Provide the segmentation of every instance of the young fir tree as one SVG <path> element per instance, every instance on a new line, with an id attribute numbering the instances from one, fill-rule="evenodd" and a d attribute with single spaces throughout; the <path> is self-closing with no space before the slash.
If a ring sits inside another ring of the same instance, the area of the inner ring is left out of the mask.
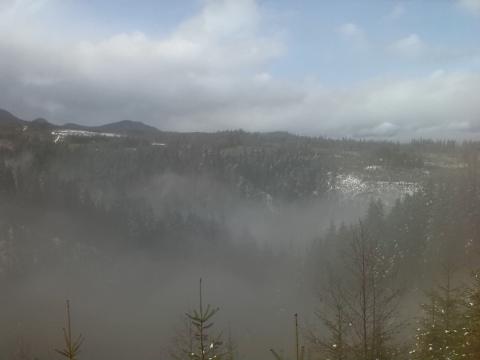
<path id="1" fill-rule="evenodd" d="M 348 246 L 344 249 L 342 271 L 331 272 L 332 281 L 330 287 L 324 294 L 323 299 L 327 306 L 318 314 L 324 328 L 325 333 L 321 336 L 316 337 L 313 341 L 320 356 L 341 360 L 345 359 L 368 360 L 388 360 L 394 357 L 398 352 L 394 342 L 395 335 L 400 325 L 396 318 L 396 313 L 400 292 L 395 284 L 396 276 L 396 258 L 387 251 L 382 233 L 371 235 L 362 222 L 350 229 L 350 237 Z"/>
<path id="2" fill-rule="evenodd" d="M 347 256 L 348 265 L 351 270 L 351 290 L 347 293 L 346 303 L 349 308 L 349 318 L 355 335 L 352 346 L 357 358 L 364 360 L 377 360 L 389 359 L 395 355 L 396 349 L 392 340 L 399 325 L 395 320 L 396 310 L 400 293 L 399 289 L 394 286 L 396 262 L 394 258 L 386 253 L 383 244 L 383 239 L 377 239 L 369 234 L 361 222 L 353 235 L 350 252 Z"/>
<path id="3" fill-rule="evenodd" d="M 221 360 L 224 356 L 223 348 L 221 338 L 220 336 L 215 336 L 211 334 L 211 329 L 214 325 L 212 319 L 219 310 L 219 308 L 214 308 L 209 304 L 205 307 L 203 303 L 202 288 L 202 279 L 200 279 L 199 286 L 199 307 L 186 315 L 190 321 L 194 332 L 193 339 L 195 343 L 191 349 L 184 349 L 189 354 L 189 358 L 193 360 Z"/>
<path id="4" fill-rule="evenodd" d="M 229 327 L 227 342 L 226 340 L 225 349 L 225 353 L 224 360 L 233 360 L 237 359 L 237 347 L 235 342 L 232 336 L 231 330 Z"/>
<path id="5" fill-rule="evenodd" d="M 63 328 L 65 347 L 64 349 L 56 349 L 56 352 L 60 354 L 67 359 L 72 360 L 78 360 L 78 355 L 80 351 L 81 346 L 84 340 L 83 336 L 80 334 L 75 340 L 72 336 L 72 331 L 70 311 L 70 303 L 68 299 L 66 302 L 66 327 Z"/>
<path id="6" fill-rule="evenodd" d="M 15 351 L 13 355 L 12 360 L 32 360 L 36 359 L 32 356 L 31 349 L 29 343 L 27 343 L 23 337 L 19 337 L 17 342 Z"/>
<path id="7" fill-rule="evenodd" d="M 338 279 L 330 279 L 328 285 L 322 290 L 320 300 L 322 306 L 315 314 L 323 327 L 326 335 L 319 335 L 312 331 L 308 331 L 308 339 L 314 352 L 323 358 L 327 358 L 333 360 L 344 360 L 348 359 L 349 351 L 348 337 L 350 336 L 350 325 L 347 306 L 344 300 L 342 288 Z"/>
<path id="8" fill-rule="evenodd" d="M 467 353 L 465 341 L 466 324 L 463 312 L 463 300 L 461 290 L 453 285 L 452 280 L 452 272 L 450 268 L 445 268 L 445 281 L 431 292 L 427 294 L 428 301 L 422 305 L 424 314 L 420 321 L 420 325 L 417 329 L 415 348 L 410 352 L 412 359 L 425 360 L 445 360 L 466 359 Z"/>
<path id="9" fill-rule="evenodd" d="M 179 327 L 174 330 L 174 334 L 169 345 L 165 350 L 166 355 L 171 359 L 176 360 L 189 360 L 194 348 L 194 334 L 192 324 L 189 318 L 185 317 L 184 316 L 183 321 Z"/>
<path id="10" fill-rule="evenodd" d="M 464 343 L 466 346 L 467 359 L 471 360 L 480 359 L 480 272 L 476 271 L 473 276 L 474 280 L 473 285 L 468 290 L 466 302 L 466 308 L 465 316 L 467 325 L 465 330 L 463 333 L 464 339 Z"/>

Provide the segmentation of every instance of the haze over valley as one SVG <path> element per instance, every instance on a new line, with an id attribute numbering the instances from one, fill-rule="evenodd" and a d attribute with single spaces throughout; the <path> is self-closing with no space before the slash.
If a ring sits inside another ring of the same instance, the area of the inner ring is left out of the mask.
<path id="1" fill-rule="evenodd" d="M 480 104 L 478 96 L 480 89 L 480 2 L 476 0 L 420 1 L 380 1 L 161 0 L 119 1 L 0 0 L 0 360 L 68 359 L 75 360 L 143 359 L 178 360 L 476 360 L 480 358 Z"/>

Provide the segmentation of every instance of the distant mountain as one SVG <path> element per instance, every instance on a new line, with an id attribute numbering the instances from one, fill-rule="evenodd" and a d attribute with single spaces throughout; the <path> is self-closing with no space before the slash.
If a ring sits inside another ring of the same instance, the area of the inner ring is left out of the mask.
<path id="1" fill-rule="evenodd" d="M 32 128 L 39 130 L 50 130 L 56 128 L 58 128 L 58 126 L 51 123 L 46 120 L 47 119 L 41 118 L 37 118 L 29 123 L 28 125 Z"/>
<path id="2" fill-rule="evenodd" d="M 63 129 L 78 130 L 82 130 L 91 131 L 92 128 L 87 126 L 81 125 L 74 123 L 67 123 L 61 126 Z"/>
<path id="3" fill-rule="evenodd" d="M 54 129 L 59 127 L 51 123 L 43 118 L 38 118 L 32 121 L 26 121 L 17 117 L 6 110 L 0 109 L 0 129 L 7 130 L 20 129 L 26 126 L 31 130 L 40 131 L 48 131 Z"/>
<path id="4" fill-rule="evenodd" d="M 67 123 L 60 128 L 64 129 L 88 131 L 93 132 L 112 133 L 126 135 L 157 135 L 160 131 L 156 127 L 150 126 L 138 121 L 125 120 L 117 122 L 109 123 L 104 125 L 96 126 L 86 126 L 73 123 Z"/>
<path id="5" fill-rule="evenodd" d="M 156 127 L 150 126 L 138 121 L 125 120 L 121 121 L 94 127 L 90 127 L 91 131 L 96 131 L 117 133 L 124 134 L 138 134 L 155 133 L 160 131 Z"/>
<path id="6" fill-rule="evenodd" d="M 61 126 L 55 125 L 43 118 L 38 118 L 32 121 L 25 121 L 15 116 L 6 110 L 0 109 L 0 127 L 19 127 L 28 126 L 33 129 L 38 130 L 64 129 L 75 130 L 81 130 L 95 132 L 104 132 L 121 134 L 126 135 L 154 135 L 160 132 L 156 127 L 150 126 L 138 121 L 125 120 L 98 126 L 86 126 L 73 123 L 67 123 Z"/>
<path id="7" fill-rule="evenodd" d="M 29 123 L 15 116 L 6 110 L 0 109 L 0 126 L 17 127 L 23 126 Z"/>

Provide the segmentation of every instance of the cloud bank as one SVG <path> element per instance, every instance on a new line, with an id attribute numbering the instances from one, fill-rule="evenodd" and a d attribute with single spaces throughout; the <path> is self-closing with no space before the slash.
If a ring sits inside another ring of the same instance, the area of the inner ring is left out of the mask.
<path id="1" fill-rule="evenodd" d="M 480 0 L 457 0 L 460 6 L 464 8 L 466 10 L 470 12 L 475 15 L 480 15 Z"/>
<path id="2" fill-rule="evenodd" d="M 331 136 L 406 139 L 413 137 L 468 138 L 480 135 L 480 105 L 475 96 L 480 90 L 480 75 L 472 71 L 433 70 L 422 76 L 380 78 L 343 88 L 327 87 L 318 81 L 285 79 L 271 73 L 271 65 L 289 54 L 287 43 L 280 33 L 265 32 L 263 8 L 253 0 L 207 0 L 198 13 L 180 23 L 167 35 L 153 36 L 141 31 L 114 34 L 105 38 L 76 41 L 48 36 L 59 29 L 40 30 L 41 25 L 35 22 L 37 12 L 55 8 L 55 1 L 27 0 L 0 0 L 0 67 L 0 106 L 27 118 L 42 116 L 59 123 L 75 121 L 84 124 L 96 124 L 125 119 L 144 121 L 162 129 L 186 131 L 209 131 L 240 128 L 256 131 L 287 130 L 295 133 Z M 391 43 L 388 49 L 391 54 L 412 59 L 419 57 L 428 47 L 419 36 L 413 33 Z M 358 46 L 366 42 L 366 33 L 357 25 L 347 22 L 332 31 L 332 38 L 340 36 Z M 473 6 L 477 1 L 467 0 L 460 3 Z"/>

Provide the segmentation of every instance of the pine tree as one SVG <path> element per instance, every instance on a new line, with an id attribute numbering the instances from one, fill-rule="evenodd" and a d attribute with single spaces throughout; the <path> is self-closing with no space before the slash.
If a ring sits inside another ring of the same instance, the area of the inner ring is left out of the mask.
<path id="1" fill-rule="evenodd" d="M 445 270 L 445 277 L 444 282 L 427 294 L 427 302 L 422 305 L 424 315 L 420 320 L 420 325 L 417 330 L 415 347 L 410 353 L 414 359 L 423 360 L 445 360 L 466 359 L 466 353 L 465 338 L 466 327 L 465 318 L 463 314 L 463 303 L 462 292 L 460 288 L 454 286 L 452 282 L 452 270 L 448 266 Z"/>
<path id="2" fill-rule="evenodd" d="M 224 359 L 227 360 L 233 360 L 237 359 L 237 347 L 232 336 L 231 330 L 229 327 L 227 342 L 226 340 L 225 349 L 225 355 Z"/>
<path id="3" fill-rule="evenodd" d="M 75 340 L 72 336 L 71 322 L 70 309 L 70 303 L 68 299 L 66 302 L 66 326 L 63 330 L 64 337 L 65 347 L 64 349 L 56 349 L 56 352 L 60 354 L 64 357 L 70 360 L 78 360 L 78 355 L 80 352 L 81 345 L 83 344 L 84 339 L 81 333 Z"/>
<path id="4" fill-rule="evenodd" d="M 191 320 L 185 316 L 180 326 L 174 330 L 174 334 L 171 340 L 169 346 L 165 350 L 166 356 L 174 360 L 189 360 L 192 353 L 194 349 L 194 335 Z"/>
<path id="5" fill-rule="evenodd" d="M 187 317 L 191 322 L 192 327 L 194 331 L 194 339 L 197 345 L 185 351 L 190 351 L 189 356 L 191 360 L 212 360 L 216 359 L 221 360 L 224 356 L 222 342 L 220 336 L 215 336 L 211 335 L 210 330 L 214 325 L 212 319 L 219 310 L 219 308 L 213 308 L 209 303 L 205 308 L 203 304 L 202 287 L 202 279 L 200 279 L 199 286 L 199 307 L 191 312 L 186 314 Z"/>
<path id="6" fill-rule="evenodd" d="M 23 337 L 19 337 L 17 342 L 15 351 L 13 355 L 12 360 L 34 360 L 34 358 L 31 353 L 31 348 L 29 343 L 27 343 Z"/>
<path id="7" fill-rule="evenodd" d="M 466 305 L 467 309 L 465 315 L 467 326 L 463 333 L 464 337 L 464 344 L 466 344 L 468 359 L 480 359 L 480 274 L 477 270 L 473 275 L 474 284 L 468 289 L 466 301 Z"/>
<path id="8" fill-rule="evenodd" d="M 322 309 L 314 313 L 320 321 L 327 335 L 316 335 L 313 331 L 309 331 L 308 338 L 314 351 L 323 357 L 333 360 L 347 360 L 350 352 L 348 341 L 351 332 L 347 306 L 344 300 L 341 287 L 337 281 L 330 279 L 328 287 L 323 290 L 321 299 Z"/>
<path id="9" fill-rule="evenodd" d="M 391 344 L 393 336 L 398 327 L 394 320 L 398 299 L 400 294 L 398 289 L 391 285 L 395 275 L 394 267 L 396 265 L 393 258 L 386 255 L 382 244 L 378 239 L 372 238 L 361 222 L 353 236 L 351 247 L 351 271 L 353 290 L 349 294 L 347 302 L 350 308 L 350 320 L 358 339 L 357 343 L 352 347 L 356 349 L 357 357 L 364 360 L 377 359 L 387 359 L 396 351 Z"/>
<path id="10" fill-rule="evenodd" d="M 378 360 L 391 359 L 397 352 L 393 339 L 400 325 L 395 318 L 400 293 L 398 288 L 394 285 L 396 272 L 396 262 L 394 256 L 388 254 L 384 245 L 386 240 L 377 236 L 370 236 L 362 222 L 351 228 L 349 246 L 344 252 L 342 271 L 330 272 L 331 279 L 329 288 L 324 291 L 323 301 L 328 306 L 317 314 L 327 334 L 313 338 L 320 355 L 339 360 L 352 358 L 362 360 Z"/>

